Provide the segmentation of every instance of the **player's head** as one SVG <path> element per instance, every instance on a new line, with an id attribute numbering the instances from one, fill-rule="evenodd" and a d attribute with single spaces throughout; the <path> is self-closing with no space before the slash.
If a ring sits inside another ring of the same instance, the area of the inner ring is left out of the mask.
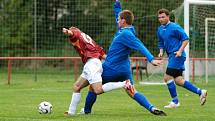
<path id="1" fill-rule="evenodd" d="M 129 25 L 132 25 L 134 18 L 134 17 L 133 13 L 129 10 L 124 10 L 119 13 L 118 23 L 119 27 L 125 27 Z"/>
<path id="2" fill-rule="evenodd" d="M 78 30 L 78 28 L 73 26 L 68 29 L 70 30 Z"/>
<path id="3" fill-rule="evenodd" d="M 70 31 L 75 32 L 80 32 L 82 31 L 78 28 L 73 26 L 69 28 Z"/>
<path id="4" fill-rule="evenodd" d="M 158 11 L 158 18 L 159 22 L 163 25 L 167 24 L 169 22 L 170 18 L 170 16 L 169 18 L 170 14 L 169 10 L 163 8 L 159 10 Z"/>

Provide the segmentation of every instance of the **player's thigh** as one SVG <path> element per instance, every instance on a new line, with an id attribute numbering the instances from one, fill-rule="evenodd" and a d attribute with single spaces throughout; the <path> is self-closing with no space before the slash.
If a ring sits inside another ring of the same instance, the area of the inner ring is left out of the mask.
<path id="1" fill-rule="evenodd" d="M 164 81 L 166 82 L 170 80 L 173 80 L 174 78 L 175 77 L 171 76 L 171 73 L 170 75 L 167 71 L 164 75 Z"/>
<path id="2" fill-rule="evenodd" d="M 182 86 L 184 84 L 184 80 L 182 76 L 183 72 L 183 70 L 181 69 L 167 68 L 166 73 L 164 78 L 166 82 L 169 80 L 173 80 L 174 78 L 175 83 L 180 86 Z"/>
<path id="3" fill-rule="evenodd" d="M 83 73 L 82 71 L 81 77 L 82 77 L 88 80 L 90 84 L 96 83 L 98 82 L 102 82 L 101 73 L 102 75 L 103 68 L 102 70 L 102 65 L 100 60 L 96 58 L 95 58 L 88 60 L 88 61 L 84 66 Z"/>
<path id="4" fill-rule="evenodd" d="M 133 84 L 132 76 L 131 73 L 127 72 L 120 72 L 112 69 L 108 67 L 103 66 L 102 80 L 102 84 L 104 84 L 110 82 L 117 82 L 121 81 L 120 82 L 124 81 L 128 79 L 130 79 L 132 84 Z"/>

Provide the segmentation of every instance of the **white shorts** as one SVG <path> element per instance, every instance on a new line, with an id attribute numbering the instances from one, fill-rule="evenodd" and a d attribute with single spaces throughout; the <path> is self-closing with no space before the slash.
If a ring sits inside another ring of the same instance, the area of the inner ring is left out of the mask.
<path id="1" fill-rule="evenodd" d="M 92 58 L 88 60 L 84 66 L 81 76 L 83 78 L 87 79 L 90 84 L 96 83 L 98 82 L 102 82 L 102 79 L 101 75 L 103 71 L 102 66 L 102 64 L 100 60 L 96 58 Z"/>

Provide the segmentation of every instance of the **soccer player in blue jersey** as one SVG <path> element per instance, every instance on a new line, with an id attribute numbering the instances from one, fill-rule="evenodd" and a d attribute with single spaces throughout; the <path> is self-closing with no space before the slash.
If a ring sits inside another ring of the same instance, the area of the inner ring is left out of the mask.
<path id="1" fill-rule="evenodd" d="M 156 66 L 160 64 L 161 64 L 162 60 L 155 60 L 153 56 L 143 44 L 136 36 L 135 30 L 133 26 L 132 25 L 134 18 L 133 14 L 130 10 L 125 10 L 121 11 L 121 7 L 120 2 L 117 0 L 116 1 L 114 5 L 114 10 L 117 24 L 118 30 L 115 35 L 111 44 L 106 58 L 104 63 L 103 64 L 103 70 L 102 77 L 103 83 L 112 82 L 120 80 L 122 81 L 126 80 L 130 80 L 132 84 L 127 86 L 125 89 L 130 97 L 133 99 L 142 106 L 146 108 L 147 110 L 156 115 L 164 116 L 167 114 L 161 110 L 154 107 L 147 99 L 144 95 L 137 91 L 136 90 L 133 84 L 134 84 L 130 67 L 130 63 L 129 56 L 131 49 L 134 49 L 140 51 L 142 55 L 145 55 L 149 62 L 154 65 Z M 96 95 L 93 91 L 89 91 L 86 99 L 84 111 L 82 108 L 82 113 L 86 114 L 91 112 L 92 107 L 96 100 Z"/>
<path id="2" fill-rule="evenodd" d="M 163 107 L 168 108 L 175 108 L 179 106 L 180 106 L 180 104 L 177 95 L 176 88 L 175 84 L 176 84 L 183 87 L 188 90 L 199 95 L 200 97 L 200 104 L 203 105 L 205 104 L 207 95 L 207 90 L 203 90 L 190 83 L 188 80 L 183 80 L 185 79 L 181 76 L 185 68 L 184 63 L 186 59 L 186 55 L 184 51 L 184 49 L 188 43 L 189 39 L 185 32 L 178 24 L 171 22 L 170 21 L 170 14 L 168 10 L 166 9 L 160 9 L 158 12 L 158 19 L 161 24 L 157 31 L 158 41 L 158 46 L 160 50 L 159 55 L 157 56 L 162 57 L 164 52 L 165 51 L 166 51 L 168 58 L 168 64 L 165 75 L 164 76 L 164 80 L 166 83 L 169 91 L 172 98 L 172 101 L 167 105 Z"/>

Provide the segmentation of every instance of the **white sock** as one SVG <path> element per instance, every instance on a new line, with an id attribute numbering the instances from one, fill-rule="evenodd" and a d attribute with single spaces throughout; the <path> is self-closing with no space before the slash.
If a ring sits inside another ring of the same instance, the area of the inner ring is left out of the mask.
<path id="1" fill-rule="evenodd" d="M 103 85 L 102 86 L 103 91 L 106 92 L 116 89 L 118 89 L 124 87 L 125 83 L 125 81 L 121 82 L 110 82 Z"/>
<path id="2" fill-rule="evenodd" d="M 72 96 L 71 102 L 69 108 L 69 112 L 67 112 L 71 115 L 74 115 L 76 112 L 77 105 L 79 104 L 81 96 L 81 93 L 73 93 Z"/>

